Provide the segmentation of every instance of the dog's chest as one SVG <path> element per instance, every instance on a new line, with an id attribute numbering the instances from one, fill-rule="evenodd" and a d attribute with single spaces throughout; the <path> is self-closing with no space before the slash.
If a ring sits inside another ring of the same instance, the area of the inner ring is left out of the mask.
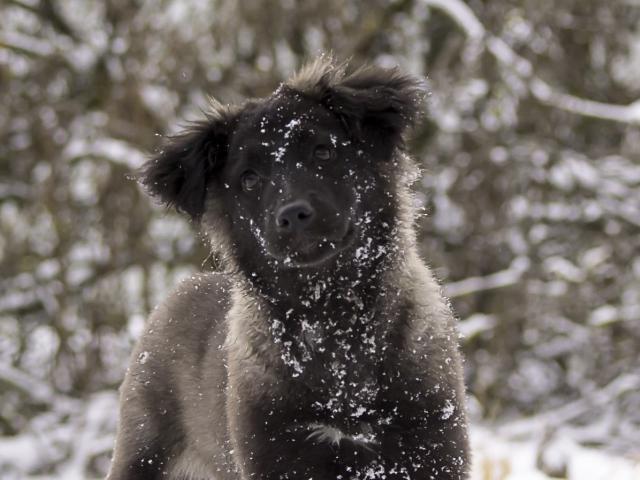
<path id="1" fill-rule="evenodd" d="M 340 420 L 348 424 L 356 424 L 362 422 L 376 414 L 376 405 L 380 390 L 380 381 L 370 369 L 357 364 L 347 365 L 335 361 L 329 368 L 317 375 L 313 382 L 309 383 L 308 403 L 313 413 L 321 418 Z"/>
<path id="2" fill-rule="evenodd" d="M 368 423 L 379 416 L 377 404 L 384 380 L 380 374 L 380 364 L 384 350 L 378 339 L 373 340 L 373 334 L 366 329 L 348 328 L 323 337 L 321 341 L 315 344 L 309 339 L 301 343 L 306 354 L 300 363 L 302 370 L 299 380 L 305 392 L 305 403 L 314 417 L 328 421 L 347 429 L 360 431 L 362 423 Z"/>
<path id="3" fill-rule="evenodd" d="M 388 420 L 380 410 L 380 397 L 386 386 L 382 365 L 388 348 L 387 327 L 390 323 L 389 316 L 376 309 L 349 301 L 343 305 L 323 309 L 317 314 L 290 312 L 279 316 L 284 321 L 272 320 L 270 331 L 277 354 L 275 359 L 283 376 L 283 384 L 295 385 L 298 392 L 296 405 L 303 406 L 309 417 L 319 424 L 332 425 L 347 433 L 363 433 L 363 425 L 369 424 L 376 425 Z"/>

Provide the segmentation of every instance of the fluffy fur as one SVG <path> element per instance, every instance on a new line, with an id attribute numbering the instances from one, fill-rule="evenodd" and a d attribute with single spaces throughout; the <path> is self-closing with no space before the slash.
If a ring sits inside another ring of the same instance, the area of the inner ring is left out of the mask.
<path id="1" fill-rule="evenodd" d="M 403 138 L 420 116 L 424 86 L 419 79 L 397 71 L 368 66 L 349 73 L 347 66 L 322 57 L 301 70 L 269 97 L 226 108 L 214 102 L 207 118 L 172 140 L 143 170 L 142 179 L 150 193 L 200 222 L 225 260 L 226 272 L 197 275 L 182 284 L 151 316 L 135 350 L 121 392 L 121 416 L 110 480 L 163 478 L 237 480 L 260 479 L 464 479 L 467 475 L 469 459 L 461 365 L 453 316 L 434 279 L 417 253 L 410 188 L 417 168 L 404 152 Z"/>

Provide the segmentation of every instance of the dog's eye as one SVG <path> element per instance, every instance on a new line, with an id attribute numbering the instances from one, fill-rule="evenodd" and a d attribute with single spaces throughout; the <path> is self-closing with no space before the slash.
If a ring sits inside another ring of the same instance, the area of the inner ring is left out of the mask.
<path id="1" fill-rule="evenodd" d="M 257 188 L 261 180 L 259 175 L 253 171 L 249 170 L 242 174 L 241 179 L 241 183 L 243 191 L 251 191 Z"/>
<path id="2" fill-rule="evenodd" d="M 315 147 L 313 153 L 314 157 L 320 160 L 325 161 L 330 160 L 332 157 L 332 151 L 328 146 L 320 145 Z"/>

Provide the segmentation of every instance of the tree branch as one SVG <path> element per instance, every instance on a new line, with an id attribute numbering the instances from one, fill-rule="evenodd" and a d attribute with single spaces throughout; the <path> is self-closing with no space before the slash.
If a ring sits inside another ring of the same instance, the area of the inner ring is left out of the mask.
<path id="1" fill-rule="evenodd" d="M 35 5 L 23 2 L 24 1 L 16 0 L 6 0 L 7 4 L 16 6 L 32 13 L 37 14 L 38 14 L 38 9 Z"/>
<path id="2" fill-rule="evenodd" d="M 439 10 L 451 18 L 465 33 L 470 39 L 481 40 L 486 34 L 486 30 L 477 17 L 473 12 L 470 7 L 460 0 L 421 0 L 428 6 Z"/>
<path id="3" fill-rule="evenodd" d="M 471 277 L 455 282 L 448 283 L 443 287 L 445 295 L 449 298 L 455 298 L 469 295 L 484 291 L 511 286 L 517 284 L 522 278 L 522 271 L 514 269 L 507 269 L 481 277 Z"/>
<path id="4" fill-rule="evenodd" d="M 632 374 L 625 374 L 616 378 L 603 388 L 584 394 L 581 398 L 557 408 L 507 424 L 499 428 L 500 433 L 511 438 L 530 435 L 532 431 L 543 430 L 549 425 L 558 425 L 565 424 L 578 417 L 589 413 L 595 414 L 606 405 L 612 403 L 622 395 L 640 389 L 640 376 Z"/>
<path id="5" fill-rule="evenodd" d="M 34 2 L 30 3 L 19 0 L 6 0 L 8 4 L 22 9 L 38 16 L 43 23 L 49 23 L 57 32 L 65 35 L 76 41 L 80 40 L 78 35 L 62 15 L 56 3 L 52 0 L 42 0 L 38 3 Z"/>
<path id="6" fill-rule="evenodd" d="M 43 40 L 38 38 L 14 32 L 3 32 L 0 38 L 0 48 L 5 48 L 30 57 L 46 57 L 52 54 L 54 50 L 51 46 Z"/>
<path id="7" fill-rule="evenodd" d="M 427 6 L 440 10 L 454 21 L 472 42 L 481 44 L 485 48 L 504 66 L 510 69 L 526 83 L 532 96 L 543 104 L 578 115 L 623 123 L 640 125 L 640 99 L 628 105 L 611 104 L 582 98 L 554 90 L 550 85 L 536 75 L 532 64 L 525 58 L 517 54 L 504 40 L 489 33 L 470 8 L 461 0 L 422 0 Z"/>
<path id="8" fill-rule="evenodd" d="M 52 0 L 40 0 L 39 8 L 38 9 L 40 17 L 51 24 L 55 30 L 71 38 L 76 41 L 78 41 L 79 37 L 60 12 L 57 3 Z"/>
<path id="9" fill-rule="evenodd" d="M 0 382 L 4 382 L 9 384 L 31 397 L 34 401 L 45 404 L 51 405 L 69 400 L 69 398 L 54 391 L 52 387 L 46 383 L 27 374 L 9 365 L 0 365 Z"/>

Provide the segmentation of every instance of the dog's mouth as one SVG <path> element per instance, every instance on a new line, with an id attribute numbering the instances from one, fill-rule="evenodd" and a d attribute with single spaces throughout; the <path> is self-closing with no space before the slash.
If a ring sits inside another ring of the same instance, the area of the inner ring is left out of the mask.
<path id="1" fill-rule="evenodd" d="M 286 267 L 289 268 L 310 268 L 322 266 L 352 245 L 356 236 L 356 230 L 354 225 L 350 224 L 345 233 L 340 239 L 334 239 L 326 237 L 313 237 L 305 236 L 297 238 L 286 246 L 281 254 L 277 254 L 269 253 Z"/>

